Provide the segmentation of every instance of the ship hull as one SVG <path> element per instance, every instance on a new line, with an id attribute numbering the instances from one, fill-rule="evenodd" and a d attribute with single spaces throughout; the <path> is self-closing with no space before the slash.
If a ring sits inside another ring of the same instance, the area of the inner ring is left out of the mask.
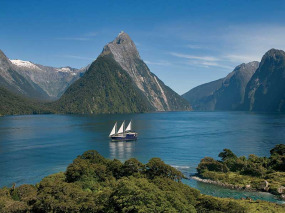
<path id="1" fill-rule="evenodd" d="M 137 140 L 137 133 L 125 133 L 127 134 L 113 135 L 110 137 L 112 140 L 113 141 L 126 141 Z"/>

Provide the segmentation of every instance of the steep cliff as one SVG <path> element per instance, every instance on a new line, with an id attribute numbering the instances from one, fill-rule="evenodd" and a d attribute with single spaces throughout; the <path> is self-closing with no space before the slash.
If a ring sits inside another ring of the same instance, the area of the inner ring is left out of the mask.
<path id="1" fill-rule="evenodd" d="M 244 63 L 238 66 L 230 73 L 224 78 L 205 84 L 199 86 L 191 90 L 183 95 L 184 98 L 187 99 L 192 106 L 196 110 L 234 110 L 239 109 L 240 105 L 243 104 L 245 89 L 249 81 L 258 67 L 260 63 L 255 61 L 246 64 Z"/>
<path id="2" fill-rule="evenodd" d="M 285 52 L 281 50 L 271 49 L 264 55 L 261 62 L 259 67 L 255 73 L 252 77 L 246 88 L 245 92 L 245 96 L 243 108 L 244 110 L 257 111 L 270 111 L 285 112 Z"/>

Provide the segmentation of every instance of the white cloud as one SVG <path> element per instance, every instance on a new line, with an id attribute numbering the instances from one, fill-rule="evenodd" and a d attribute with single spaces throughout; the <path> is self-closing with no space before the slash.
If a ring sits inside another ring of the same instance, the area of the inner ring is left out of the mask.
<path id="1" fill-rule="evenodd" d="M 255 55 L 227 55 L 225 56 L 224 57 L 224 58 L 232 62 L 243 63 L 245 63 L 253 61 L 260 61 L 260 57 L 258 57 Z"/>
<path id="2" fill-rule="evenodd" d="M 193 55 L 183 54 L 172 52 L 170 54 L 177 57 L 189 59 L 203 60 L 208 61 L 219 61 L 219 59 L 215 57 L 209 56 L 197 56 Z"/>
<path id="3" fill-rule="evenodd" d="M 229 72 L 233 70 L 234 66 L 225 65 L 221 63 L 214 62 L 204 61 L 198 60 L 200 61 L 194 60 L 190 60 L 186 62 L 186 64 L 194 66 L 204 67 L 205 68 L 218 67 L 224 69 L 225 69 Z"/>
<path id="4" fill-rule="evenodd" d="M 172 64 L 167 61 L 157 61 L 157 62 L 145 60 L 144 62 L 149 65 L 153 65 L 164 66 L 168 66 Z"/>

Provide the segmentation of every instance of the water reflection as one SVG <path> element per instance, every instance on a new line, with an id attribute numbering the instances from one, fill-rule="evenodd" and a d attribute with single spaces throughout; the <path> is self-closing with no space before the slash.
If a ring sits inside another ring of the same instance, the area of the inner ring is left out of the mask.
<path id="1" fill-rule="evenodd" d="M 121 160 L 119 161 L 124 161 L 132 157 L 134 155 L 132 155 L 135 149 L 135 147 L 136 141 L 110 141 L 109 144 L 110 151 L 110 155 L 111 159 L 115 159 L 114 158 Z"/>

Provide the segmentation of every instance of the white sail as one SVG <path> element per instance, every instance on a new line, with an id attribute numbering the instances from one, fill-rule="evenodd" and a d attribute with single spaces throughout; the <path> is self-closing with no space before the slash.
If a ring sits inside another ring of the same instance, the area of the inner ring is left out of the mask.
<path id="1" fill-rule="evenodd" d="M 121 126 L 117 133 L 120 134 L 118 133 L 123 133 L 124 131 L 125 121 L 124 121 Z"/>
<path id="2" fill-rule="evenodd" d="M 117 124 L 117 122 L 116 122 L 109 136 L 116 134 Z"/>
<path id="3" fill-rule="evenodd" d="M 132 120 L 131 122 L 130 120 L 130 122 L 126 129 L 124 130 L 127 131 L 131 131 Z"/>

